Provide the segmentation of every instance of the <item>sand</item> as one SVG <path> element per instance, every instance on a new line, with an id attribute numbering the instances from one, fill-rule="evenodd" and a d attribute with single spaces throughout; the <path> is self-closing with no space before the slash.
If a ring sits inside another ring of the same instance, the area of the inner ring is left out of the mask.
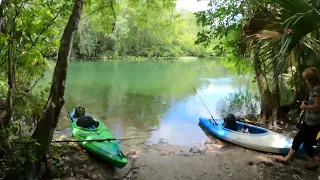
<path id="1" fill-rule="evenodd" d="M 150 146 L 143 143 L 122 147 L 129 160 L 128 165 L 122 169 L 117 169 L 94 157 L 89 155 L 75 143 L 53 145 L 49 158 L 49 162 L 51 171 L 44 179 L 101 179 L 128 180 L 222 180 L 226 179 L 231 180 L 263 180 L 276 179 L 287 180 L 297 179 L 318 180 L 319 171 L 312 172 L 304 169 L 304 165 L 309 161 L 305 158 L 296 158 L 288 165 L 284 165 L 274 162 L 275 155 L 268 154 L 246 149 L 241 147 L 215 140 L 211 140 L 200 146 L 175 146 L 164 143 L 155 144 Z"/>

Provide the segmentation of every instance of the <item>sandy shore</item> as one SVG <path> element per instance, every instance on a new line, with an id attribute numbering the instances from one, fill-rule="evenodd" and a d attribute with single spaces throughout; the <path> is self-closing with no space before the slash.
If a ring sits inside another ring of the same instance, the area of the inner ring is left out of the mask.
<path id="1" fill-rule="evenodd" d="M 275 155 L 265 154 L 215 140 L 212 140 L 207 142 L 202 146 L 197 147 L 193 146 L 174 146 L 162 143 L 149 146 L 144 144 L 132 145 L 123 148 L 124 153 L 128 156 L 129 162 L 127 166 L 122 169 L 114 168 L 96 158 L 89 155 L 75 143 L 63 144 L 54 145 L 50 154 L 49 161 L 51 172 L 45 179 L 103 179 L 126 180 L 205 180 L 233 179 L 236 180 L 266 180 L 273 179 L 290 180 L 295 179 L 318 180 L 319 171 L 312 172 L 304 169 L 304 165 L 308 162 L 306 158 L 301 159 L 295 158 L 290 165 L 284 165 L 274 162 Z"/>

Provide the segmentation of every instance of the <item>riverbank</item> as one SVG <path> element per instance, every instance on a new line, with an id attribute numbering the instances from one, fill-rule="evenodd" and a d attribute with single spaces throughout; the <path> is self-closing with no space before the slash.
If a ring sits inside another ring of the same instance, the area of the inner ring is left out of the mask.
<path id="1" fill-rule="evenodd" d="M 317 180 L 319 171 L 315 172 L 308 171 L 304 169 L 304 165 L 308 162 L 306 158 L 297 158 L 289 165 L 278 164 L 273 161 L 275 155 L 261 153 L 243 148 L 216 140 L 208 140 L 203 145 L 197 146 L 177 146 L 169 145 L 163 142 L 149 146 L 143 143 L 122 148 L 129 160 L 127 166 L 122 169 L 116 169 L 105 163 L 93 156 L 89 155 L 75 143 L 61 144 L 53 144 L 50 153 L 48 163 L 52 172 L 43 179 L 63 179 L 67 180 L 84 179 L 88 179 L 141 180 L 162 180 L 164 179 L 169 180 L 173 179 L 184 180 L 189 179 L 193 180 L 218 179 L 233 179 L 237 180 L 242 179 L 250 180 L 285 179 L 300 179 Z"/>
<path id="2" fill-rule="evenodd" d="M 152 57 L 134 56 L 104 56 L 100 57 L 70 57 L 70 60 L 75 61 L 117 61 L 121 60 L 132 61 L 158 61 L 165 60 L 163 61 L 172 60 L 190 60 L 209 59 L 219 59 L 222 57 L 205 56 L 201 57 L 193 56 L 185 56 L 177 57 L 173 56 L 163 57 Z M 49 58 L 50 60 L 55 61 L 55 59 Z"/>

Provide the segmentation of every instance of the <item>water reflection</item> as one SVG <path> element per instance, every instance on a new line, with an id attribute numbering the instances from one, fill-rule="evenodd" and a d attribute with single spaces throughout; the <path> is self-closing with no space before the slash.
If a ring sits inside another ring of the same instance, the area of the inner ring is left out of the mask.
<path id="1" fill-rule="evenodd" d="M 201 143 L 205 141 L 207 137 L 203 131 L 198 125 L 198 120 L 200 116 L 206 117 L 210 117 L 209 113 L 205 106 L 206 105 L 213 117 L 217 119 L 221 118 L 219 114 L 216 110 L 217 104 L 222 97 L 226 97 L 230 93 L 234 92 L 234 91 L 239 88 L 235 88 L 229 85 L 228 80 L 232 81 L 231 77 L 226 78 L 213 79 L 203 78 L 198 79 L 205 81 L 210 80 L 211 84 L 204 86 L 197 90 L 205 105 L 203 104 L 201 100 L 197 95 L 193 95 L 172 104 L 172 105 L 168 112 L 161 122 L 159 126 L 159 131 L 151 132 L 151 136 L 149 140 L 150 143 L 156 143 L 162 138 L 167 140 L 169 144 L 182 145 L 191 145 Z"/>
<path id="2" fill-rule="evenodd" d="M 217 60 L 176 61 L 158 61 L 154 62 L 148 61 L 143 62 L 121 61 L 97 62 L 71 62 L 69 66 L 65 93 L 66 106 L 70 109 L 79 105 L 85 106 L 88 113 L 104 121 L 107 126 L 113 131 L 115 137 L 132 136 L 142 136 L 150 134 L 149 143 L 158 143 L 160 139 L 164 139 L 170 144 L 196 144 L 201 142 L 207 137 L 198 125 L 198 120 L 199 116 L 209 117 L 209 114 L 194 90 L 184 76 L 187 76 L 215 118 L 220 118 L 217 110 L 217 103 L 231 93 L 239 89 L 245 89 L 256 90 L 256 85 L 250 83 L 251 78 L 245 77 L 233 76 L 229 74 L 227 69 L 222 67 Z M 57 129 L 61 130 L 69 128 L 70 124 L 66 118 L 62 118 L 67 114 L 64 107 Z M 51 81 L 52 73 L 52 69 L 47 71 L 45 78 L 41 83 L 45 85 Z M 131 141 L 125 141 L 124 144 L 133 142 Z"/>

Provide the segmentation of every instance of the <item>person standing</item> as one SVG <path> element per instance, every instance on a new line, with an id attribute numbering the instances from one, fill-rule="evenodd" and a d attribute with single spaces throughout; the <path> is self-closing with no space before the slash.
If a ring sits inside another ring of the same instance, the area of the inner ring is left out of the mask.
<path id="1" fill-rule="evenodd" d="M 318 133 L 320 129 L 320 76 L 319 71 L 314 67 L 306 69 L 303 73 L 303 77 L 308 86 L 310 91 L 309 96 L 308 103 L 302 102 L 300 108 L 306 111 L 305 119 L 293 141 L 292 146 L 288 154 L 283 158 L 279 157 L 275 158 L 276 162 L 285 163 L 283 164 L 288 164 L 291 159 L 296 151 L 297 151 L 303 142 L 303 147 L 307 154 L 311 160 L 310 164 L 306 165 L 306 169 L 313 170 L 319 168 L 319 164 L 318 159 L 316 156 L 316 151 L 313 147 L 315 141 Z"/>

